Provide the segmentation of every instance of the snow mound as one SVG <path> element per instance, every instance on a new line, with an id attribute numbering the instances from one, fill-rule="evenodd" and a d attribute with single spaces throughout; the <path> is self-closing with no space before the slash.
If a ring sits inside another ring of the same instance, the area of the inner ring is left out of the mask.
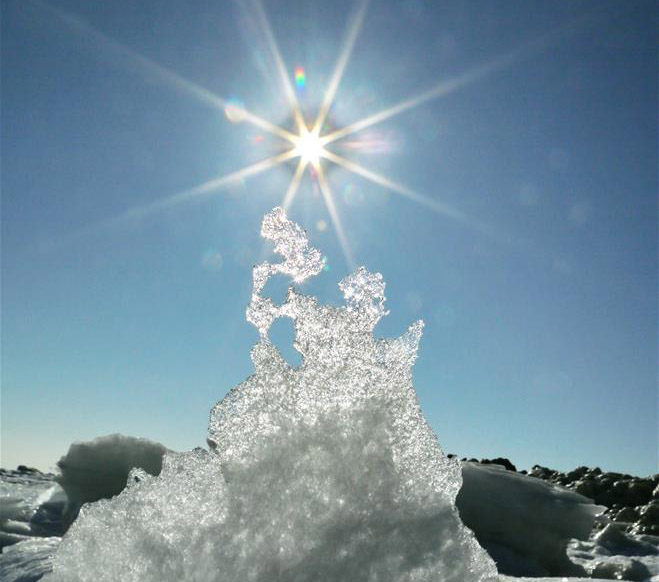
<path id="1" fill-rule="evenodd" d="M 96 438 L 91 441 L 74 443 L 70 445 L 68 452 L 58 461 L 57 465 L 61 473 L 56 479 L 67 495 L 66 519 L 70 522 L 76 517 L 81 506 L 86 503 L 112 497 L 118 494 L 125 488 L 128 475 L 133 468 L 140 468 L 152 475 L 159 475 L 161 468 L 163 454 L 168 450 L 161 444 L 145 439 L 116 434 Z"/>
<path id="2" fill-rule="evenodd" d="M 291 288 L 282 306 L 259 294 L 271 275 L 285 273 L 298 283 L 322 270 L 321 254 L 309 246 L 304 231 L 287 219 L 282 209 L 276 209 L 264 218 L 262 235 L 275 242 L 275 250 L 284 257 L 284 263 L 257 265 L 254 270 L 254 290 L 246 318 L 259 329 L 261 339 L 252 351 L 255 373 L 211 410 L 208 439 L 212 452 L 165 453 L 160 476 L 154 477 L 141 470 L 131 471 L 128 487 L 117 497 L 82 506 L 79 516 L 61 543 L 48 581 L 141 582 L 268 582 L 423 581 L 444 582 L 496 582 L 495 565 L 461 521 L 454 502 L 462 481 L 459 464 L 445 456 L 419 408 L 410 376 L 423 323 L 414 323 L 402 337 L 392 340 L 374 340 L 371 330 L 385 313 L 383 277 L 361 268 L 340 283 L 347 305 L 340 307 L 322 306 Z M 299 368 L 291 368 L 268 338 L 269 325 L 280 316 L 292 317 L 296 332 L 295 348 L 304 356 Z"/>

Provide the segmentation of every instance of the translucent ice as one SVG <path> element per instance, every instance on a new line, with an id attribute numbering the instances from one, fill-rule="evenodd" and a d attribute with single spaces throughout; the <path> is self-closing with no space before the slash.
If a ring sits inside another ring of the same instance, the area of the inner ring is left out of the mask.
<path id="1" fill-rule="evenodd" d="M 414 323 L 399 339 L 374 339 L 373 327 L 385 313 L 383 278 L 362 268 L 339 283 L 347 304 L 340 307 L 325 306 L 291 288 L 281 306 L 261 294 L 270 276 L 283 273 L 298 283 L 322 270 L 321 254 L 310 246 L 303 230 L 287 219 L 282 209 L 275 209 L 264 218 L 262 232 L 274 245 L 284 262 L 260 264 L 254 268 L 253 292 L 246 318 L 259 329 L 260 339 L 251 353 L 256 372 L 233 390 L 211 410 L 208 438 L 211 452 L 199 449 L 186 453 L 166 453 L 158 478 L 137 470 L 129 475 L 129 486 L 115 498 L 83 506 L 79 517 L 62 541 L 49 582 L 102 581 L 288 582 L 435 581 L 475 582 L 497 580 L 494 564 L 459 518 L 454 501 L 461 484 L 460 466 L 445 456 L 419 408 L 410 376 L 422 330 L 422 322 Z M 302 354 L 302 365 L 290 367 L 267 337 L 270 326 L 277 317 L 291 317 L 295 327 L 295 348 Z"/>

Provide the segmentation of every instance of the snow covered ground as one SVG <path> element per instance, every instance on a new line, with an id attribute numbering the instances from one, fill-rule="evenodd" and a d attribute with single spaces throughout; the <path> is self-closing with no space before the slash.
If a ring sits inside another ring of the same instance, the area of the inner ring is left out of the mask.
<path id="1" fill-rule="evenodd" d="M 1 471 L 0 476 L 1 505 L 0 538 L 3 548 L 0 558 L 0 581 L 5 582 L 35 582 L 51 570 L 52 556 L 58 545 L 65 526 L 66 494 L 53 480 L 55 476 L 38 473 Z M 491 536 L 491 521 L 500 519 L 511 526 L 506 535 L 510 537 L 517 530 L 520 541 L 529 535 L 529 527 L 537 528 L 547 511 L 540 506 L 552 499 L 570 499 L 572 492 L 564 490 L 551 493 L 544 482 L 496 467 L 464 463 L 463 476 L 466 488 L 458 499 L 458 506 L 462 512 L 491 508 L 480 532 L 476 531 L 480 541 Z M 600 530 L 594 530 L 587 540 L 570 540 L 567 546 L 567 554 L 571 560 L 596 576 L 587 580 L 604 579 L 659 581 L 659 537 L 626 534 L 614 525 Z M 500 575 L 501 582 L 572 582 L 585 579 L 577 576 L 542 577 L 508 576 Z M 529 521 L 534 523 L 521 529 L 517 524 L 524 514 L 530 516 Z M 86 451 L 85 455 L 89 463 L 102 463 L 103 459 Z M 563 508 L 561 517 L 567 517 L 579 511 L 577 505 L 570 510 Z M 126 449 L 126 438 L 117 441 L 118 449 Z M 508 483 L 507 491 L 496 493 L 494 489 Z M 464 507 L 465 492 L 469 498 L 470 510 Z M 524 566 L 525 559 L 518 554 L 516 559 Z M 96 486 L 96 494 L 88 491 L 83 494 L 89 496 L 100 494 Z M 576 527 L 574 523 L 561 526 L 568 529 Z M 140 451 L 150 448 L 142 442 Z M 547 530 L 535 535 L 550 535 Z M 511 550 L 507 558 L 515 559 Z M 523 491 L 526 484 L 530 484 L 528 491 Z M 97 452 L 108 446 L 108 441 Z M 473 494 L 480 489 L 480 495 Z M 555 523 L 554 532 L 558 531 Z"/>

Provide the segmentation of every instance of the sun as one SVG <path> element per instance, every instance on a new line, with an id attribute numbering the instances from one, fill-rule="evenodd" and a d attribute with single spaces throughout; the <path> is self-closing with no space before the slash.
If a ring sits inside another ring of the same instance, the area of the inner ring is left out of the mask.
<path id="1" fill-rule="evenodd" d="M 263 118 L 231 100 L 227 100 L 192 82 L 107 37 L 87 24 L 76 22 L 76 30 L 98 42 L 101 46 L 127 56 L 133 65 L 157 77 L 193 97 L 223 112 L 230 122 L 247 124 L 258 128 L 280 139 L 283 145 L 279 153 L 232 172 L 140 207 L 131 208 L 119 216 L 104 221 L 107 225 L 129 220 L 202 197 L 206 197 L 245 179 L 262 173 L 282 164 L 298 159 L 297 165 L 282 202 L 283 209 L 288 209 L 295 199 L 305 171 L 309 170 L 320 191 L 347 263 L 353 269 L 355 264 L 349 242 L 344 230 L 329 182 L 326 177 L 326 165 L 334 164 L 377 185 L 489 236 L 499 237 L 485 224 L 470 217 L 434 196 L 430 197 L 362 166 L 352 160 L 338 154 L 328 146 L 362 130 L 381 123 L 432 100 L 445 96 L 464 86 L 514 63 L 524 51 L 520 49 L 482 64 L 455 77 L 443 80 L 421 93 L 345 126 L 334 128 L 329 133 L 321 135 L 364 20 L 369 0 L 356 0 L 356 7 L 350 19 L 341 50 L 315 119 L 310 124 L 305 119 L 295 91 L 304 87 L 306 76 L 303 68 L 298 66 L 294 71 L 295 88 L 289 70 L 284 63 L 261 0 L 254 0 L 254 16 L 260 25 L 294 121 L 294 129 L 284 128 Z M 53 13 L 69 23 L 73 17 L 51 7 Z"/>
<path id="2" fill-rule="evenodd" d="M 302 163 L 309 164 L 316 170 L 319 169 L 320 159 L 327 156 L 322 140 L 319 135 L 318 131 L 313 129 L 303 128 L 297 138 L 294 150 L 295 154 L 300 157 Z"/>

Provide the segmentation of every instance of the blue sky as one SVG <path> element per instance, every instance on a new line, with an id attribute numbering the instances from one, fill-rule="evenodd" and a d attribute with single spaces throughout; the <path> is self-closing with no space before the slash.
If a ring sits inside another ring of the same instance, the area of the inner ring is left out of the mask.
<path id="1" fill-rule="evenodd" d="M 325 161 L 323 166 L 354 261 L 384 275 L 390 313 L 375 329 L 382 336 L 397 336 L 417 317 L 427 322 L 414 377 L 422 408 L 446 451 L 469 457 L 507 456 L 522 469 L 538 463 L 565 470 L 583 464 L 638 474 L 657 472 L 657 105 L 656 3 L 641 1 L 373 2 L 369 7 L 329 115 L 329 130 L 344 127 L 443 83 L 463 79 L 454 89 L 329 146 L 333 151 L 468 217 L 461 221 Z M 247 122 L 231 122 L 209 95 L 237 103 L 280 126 L 293 128 L 291 112 L 259 21 L 251 2 L 201 1 L 193 4 L 162 1 L 2 0 L 2 465 L 52 467 L 71 441 L 116 432 L 152 438 L 181 451 L 204 443 L 210 406 L 251 373 L 249 351 L 258 334 L 243 318 L 251 287 L 251 266 L 262 258 L 259 219 L 282 200 L 296 167 L 290 162 L 188 201 L 133 215 L 126 214 L 271 156 L 278 141 Z M 316 114 L 356 7 L 350 2 L 265 0 L 264 7 L 291 80 L 296 66 L 306 70 L 306 86 L 296 92 L 306 115 Z M 317 183 L 307 172 L 288 214 L 308 229 L 311 242 L 327 256 L 329 269 L 303 287 L 326 301 L 341 301 L 336 284 L 350 269 Z M 291 326 L 278 321 L 274 335 L 291 361 Z"/>

